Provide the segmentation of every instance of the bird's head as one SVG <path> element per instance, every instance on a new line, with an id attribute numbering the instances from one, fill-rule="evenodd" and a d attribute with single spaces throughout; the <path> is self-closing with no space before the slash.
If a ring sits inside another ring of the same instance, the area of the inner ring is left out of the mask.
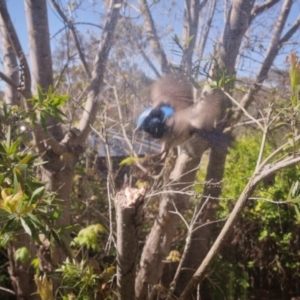
<path id="1" fill-rule="evenodd" d="M 162 138 L 167 129 L 166 126 L 166 120 L 173 115 L 174 115 L 175 111 L 174 110 L 171 106 L 167 105 L 160 105 L 159 107 L 146 109 L 139 117 L 137 124 L 137 128 L 134 130 L 143 130 L 150 134 L 153 138 L 158 138 L 158 139 Z"/>

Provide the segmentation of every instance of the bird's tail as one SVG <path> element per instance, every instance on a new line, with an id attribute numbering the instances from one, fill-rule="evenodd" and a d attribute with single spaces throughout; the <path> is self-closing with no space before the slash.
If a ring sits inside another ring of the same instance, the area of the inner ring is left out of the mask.
<path id="1" fill-rule="evenodd" d="M 192 133 L 194 133 L 203 138 L 212 146 L 215 147 L 228 147 L 230 144 L 232 140 L 232 137 L 228 134 L 226 134 L 220 130 L 215 128 L 215 129 L 209 131 L 207 130 L 193 128 Z"/>

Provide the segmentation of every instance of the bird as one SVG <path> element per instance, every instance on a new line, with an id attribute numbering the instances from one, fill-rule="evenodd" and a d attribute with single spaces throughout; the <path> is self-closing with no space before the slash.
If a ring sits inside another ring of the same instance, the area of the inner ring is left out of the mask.
<path id="1" fill-rule="evenodd" d="M 220 119 L 221 107 L 220 103 L 221 96 L 216 92 L 209 94 L 204 94 L 200 100 L 194 103 L 193 96 L 193 87 L 189 80 L 181 73 L 170 73 L 158 79 L 152 86 L 151 91 L 152 106 L 143 111 L 139 117 L 135 131 L 142 130 L 150 134 L 153 138 L 158 139 L 162 142 L 163 146 L 162 152 L 167 154 L 170 149 L 183 144 L 195 136 L 203 138 L 210 144 L 216 146 L 221 146 L 226 142 L 226 138 L 223 133 L 216 128 L 219 117 Z"/>

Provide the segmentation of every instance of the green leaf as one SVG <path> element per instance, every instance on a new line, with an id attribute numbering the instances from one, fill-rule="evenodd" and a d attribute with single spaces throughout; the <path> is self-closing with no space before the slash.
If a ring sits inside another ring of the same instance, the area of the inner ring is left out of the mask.
<path id="1" fill-rule="evenodd" d="M 39 196 L 37 197 L 41 197 L 44 193 L 45 189 L 45 186 L 42 186 L 34 190 L 32 194 L 31 195 L 31 199 L 30 197 L 29 204 L 31 204 L 35 199 L 35 197 Z"/>
<path id="2" fill-rule="evenodd" d="M 14 141 L 12 145 L 8 148 L 8 154 L 15 154 L 17 151 L 21 141 L 19 140 L 21 139 L 18 139 Z"/>
<path id="3" fill-rule="evenodd" d="M 19 262 L 25 263 L 29 260 L 30 256 L 30 254 L 29 250 L 25 247 L 20 247 L 22 248 L 19 248 L 15 251 L 14 256 L 14 257 L 16 261 L 21 261 Z"/>
<path id="4" fill-rule="evenodd" d="M 25 232 L 31 236 L 32 236 L 32 231 L 30 227 L 27 222 L 26 222 L 24 218 L 21 217 L 20 219 L 23 229 L 24 227 Z"/>

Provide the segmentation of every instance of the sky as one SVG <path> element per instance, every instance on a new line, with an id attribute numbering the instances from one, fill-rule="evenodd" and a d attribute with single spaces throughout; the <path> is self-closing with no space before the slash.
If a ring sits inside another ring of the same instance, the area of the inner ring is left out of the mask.
<path id="1" fill-rule="evenodd" d="M 161 39 L 171 61 L 178 62 L 178 57 L 173 53 L 176 47 L 172 41 L 172 37 L 175 33 L 180 37 L 182 33 L 182 22 L 184 6 L 184 1 L 158 1 L 158 7 L 153 15 L 155 23 L 159 26 L 158 28 L 170 32 Z M 254 60 L 249 60 L 245 59 L 240 66 L 243 70 L 242 72 L 247 76 L 252 76 L 260 65 L 254 61 L 261 61 L 264 57 L 266 45 L 268 44 L 267 36 L 269 36 L 273 26 L 279 6 L 279 5 L 261 19 L 259 19 L 252 32 L 256 31 L 262 36 L 266 36 L 265 40 L 256 41 L 250 39 L 253 44 L 256 45 L 255 54 L 252 54 Z M 78 10 L 69 9 L 66 13 L 68 17 L 73 17 L 78 22 L 85 22 L 101 24 L 105 12 L 104 5 L 105 1 L 99 0 L 85 0 L 80 6 Z M 23 0 L 8 0 L 7 3 L 11 18 L 15 26 L 26 54 L 29 54 L 29 46 Z M 208 57 L 212 50 L 212 45 L 216 43 L 221 34 L 224 19 L 221 0 L 220 0 L 212 28 L 210 38 L 206 49 L 205 56 Z M 57 45 L 58 38 L 64 25 L 60 18 L 51 6 L 52 5 L 48 5 L 48 10 L 50 29 L 50 34 L 52 38 L 52 51 Z M 299 48 L 299 42 L 297 46 L 289 46 L 276 60 L 276 65 L 280 68 L 286 68 L 286 57 L 291 50 Z M 289 17 L 289 24 L 293 23 L 300 13 L 300 0 L 296 0 Z M 128 7 L 124 10 L 129 17 L 141 24 L 143 22 L 142 18 L 137 17 L 136 11 Z M 90 26 L 78 23 L 77 27 L 81 32 L 86 33 L 90 30 Z M 62 6 L 66 6 L 66 3 L 80 3 L 76 1 L 57 0 Z M 147 73 L 152 72 L 145 64 L 142 68 Z M 92 30 L 100 36 L 100 30 L 93 26 Z M 132 8 L 137 7 L 136 1 L 130 1 Z M 143 64 L 139 59 L 138 63 Z M 247 55 L 247 50 L 244 54 Z M 298 35 L 300 41 L 299 32 Z"/>

